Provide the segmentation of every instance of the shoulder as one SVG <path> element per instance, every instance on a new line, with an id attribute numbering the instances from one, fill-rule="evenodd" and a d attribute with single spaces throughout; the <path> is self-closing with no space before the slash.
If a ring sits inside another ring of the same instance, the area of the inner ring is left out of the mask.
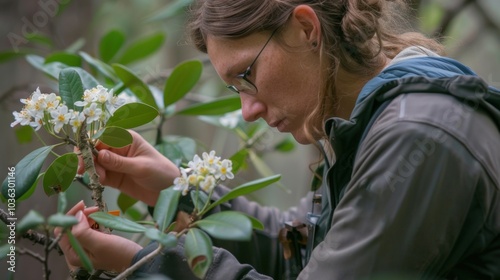
<path id="1" fill-rule="evenodd" d="M 490 175 L 492 180 L 500 183 L 500 136 L 500 132 L 491 117 L 481 108 L 471 106 L 465 101 L 447 94 L 435 93 L 409 93 L 397 96 L 377 118 L 367 135 L 359 150 L 362 150 L 366 142 L 401 142 L 411 146 L 416 139 L 430 143 L 438 149 L 445 149 L 460 150 L 471 155 Z"/>

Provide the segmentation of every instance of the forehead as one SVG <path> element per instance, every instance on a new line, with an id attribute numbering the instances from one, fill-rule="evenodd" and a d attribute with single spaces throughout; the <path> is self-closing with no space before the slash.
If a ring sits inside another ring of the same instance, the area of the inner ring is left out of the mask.
<path id="1" fill-rule="evenodd" d="M 242 38 L 232 39 L 210 36 L 207 37 L 207 52 L 212 64 L 219 75 L 223 79 L 237 75 L 242 71 L 241 66 L 242 63 L 250 63 L 252 59 L 256 56 L 259 50 L 257 49 L 259 45 L 264 43 L 264 35 L 256 33 Z"/>

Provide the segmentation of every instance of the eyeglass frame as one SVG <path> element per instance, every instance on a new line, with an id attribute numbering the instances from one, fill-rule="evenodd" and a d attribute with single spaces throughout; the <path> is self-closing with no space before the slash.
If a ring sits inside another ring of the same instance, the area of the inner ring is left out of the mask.
<path id="1" fill-rule="evenodd" d="M 253 67 L 260 55 L 266 47 L 278 29 L 275 29 L 271 34 L 264 45 L 250 65 L 249 65 L 243 73 L 239 74 L 235 77 L 235 79 L 239 79 L 244 81 L 254 88 L 254 92 L 247 92 L 250 94 L 256 94 L 258 91 L 256 85 L 247 78 L 251 73 L 251 68 Z M 227 88 L 236 93 L 239 94 L 243 90 L 239 90 L 235 85 L 226 85 L 226 89 Z"/>

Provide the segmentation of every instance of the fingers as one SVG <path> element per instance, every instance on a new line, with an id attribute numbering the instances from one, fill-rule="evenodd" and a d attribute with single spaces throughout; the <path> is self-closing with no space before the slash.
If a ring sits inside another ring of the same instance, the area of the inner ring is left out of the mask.
<path id="1" fill-rule="evenodd" d="M 122 173 L 128 173 L 132 172 L 137 169 L 137 161 L 132 158 L 122 156 L 107 150 L 100 150 L 97 157 L 98 162 L 103 168 L 107 170 L 114 171 Z"/>

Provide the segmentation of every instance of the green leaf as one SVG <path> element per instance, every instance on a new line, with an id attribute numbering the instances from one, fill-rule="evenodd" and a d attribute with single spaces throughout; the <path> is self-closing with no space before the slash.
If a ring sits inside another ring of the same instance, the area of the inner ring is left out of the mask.
<path id="1" fill-rule="evenodd" d="M 258 190 L 278 181 L 282 175 L 278 174 L 272 176 L 255 180 L 244 184 L 237 187 L 233 189 L 218 200 L 213 203 L 208 207 L 204 213 L 206 213 L 213 208 L 218 205 L 235 198 Z"/>
<path id="2" fill-rule="evenodd" d="M 19 234 L 23 234 L 27 231 L 31 229 L 34 229 L 45 222 L 45 218 L 40 214 L 34 210 L 30 210 L 19 222 L 17 225 L 16 230 Z"/>
<path id="3" fill-rule="evenodd" d="M 155 145 L 155 149 L 171 161 L 177 166 L 180 166 L 183 161 L 184 158 L 181 150 L 176 144 L 164 141 L 163 140 L 161 144 Z"/>
<path id="4" fill-rule="evenodd" d="M 99 55 L 101 59 L 105 62 L 109 62 L 118 52 L 123 45 L 125 41 L 125 34 L 118 30 L 111 30 L 101 38 L 99 45 Z"/>
<path id="5" fill-rule="evenodd" d="M 29 143 L 32 141 L 34 132 L 33 128 L 30 126 L 19 126 L 15 128 L 15 133 L 18 143 L 23 144 Z"/>
<path id="6" fill-rule="evenodd" d="M 31 51 L 22 51 L 18 50 L 20 51 L 4 51 L 0 52 L 0 63 L 3 63 L 16 58 L 23 57 L 28 54 L 33 52 Z"/>
<path id="7" fill-rule="evenodd" d="M 150 36 L 140 39 L 136 41 L 127 48 L 125 50 L 121 58 L 117 61 L 121 64 L 128 64 L 147 57 L 157 51 L 162 46 L 166 36 L 162 33 L 157 33 Z"/>
<path id="8" fill-rule="evenodd" d="M 250 221 L 253 229 L 260 230 L 264 230 L 264 226 L 261 221 L 256 218 L 252 216 L 244 214 L 246 215 L 246 216 Z"/>
<path id="9" fill-rule="evenodd" d="M 120 210 L 124 213 L 138 201 L 138 200 L 131 197 L 123 193 L 120 193 L 117 199 L 117 204 Z"/>
<path id="10" fill-rule="evenodd" d="M 169 187 L 161 191 L 154 210 L 153 217 L 159 227 L 160 231 L 164 232 L 165 230 L 170 224 L 173 220 L 177 212 L 177 207 L 181 193 L 179 190 L 175 190 L 173 187 Z"/>
<path id="11" fill-rule="evenodd" d="M 48 219 L 47 223 L 51 226 L 57 227 L 61 227 L 66 228 L 74 225 L 78 223 L 78 221 L 76 217 L 75 216 L 71 216 L 60 213 L 56 213 L 56 214 L 51 215 Z"/>
<path id="12" fill-rule="evenodd" d="M 25 37 L 28 38 L 30 42 L 42 44 L 52 48 L 54 45 L 53 41 L 52 40 L 49 36 L 42 34 L 39 32 L 35 33 L 32 33 Z"/>
<path id="13" fill-rule="evenodd" d="M 119 127 L 113 126 L 109 126 L 111 127 L 106 127 L 104 131 L 100 136 L 98 139 L 108 146 L 115 148 L 121 148 L 129 145 L 133 143 L 133 138 L 131 134 L 125 129 Z"/>
<path id="14" fill-rule="evenodd" d="M 246 165 L 246 160 L 248 157 L 248 150 L 247 148 L 243 148 L 234 154 L 229 158 L 232 162 L 232 170 L 233 174 L 236 174 L 242 167 Z"/>
<path id="15" fill-rule="evenodd" d="M 58 196 L 58 203 L 57 212 L 60 213 L 64 213 L 66 212 L 67 204 L 68 204 L 67 201 L 66 193 L 64 192 L 60 192 Z"/>
<path id="16" fill-rule="evenodd" d="M 147 228 L 137 223 L 122 217 L 116 216 L 103 212 L 96 212 L 89 215 L 89 217 L 102 226 L 104 226 L 116 230 L 125 232 L 138 233 L 143 233 Z"/>
<path id="17" fill-rule="evenodd" d="M 161 10 L 149 17 L 147 19 L 148 22 L 157 21 L 162 21 L 162 22 L 182 13 L 184 13 L 184 9 L 190 5 L 193 1 L 194 0 L 176 0 L 178 1 L 171 2 L 163 7 Z"/>
<path id="18" fill-rule="evenodd" d="M 164 89 L 164 108 L 176 102 L 186 95 L 196 84 L 201 76 L 203 66 L 201 62 L 197 60 L 187 61 L 176 66 L 175 68 L 167 80 Z"/>
<path id="19" fill-rule="evenodd" d="M 63 155 L 55 159 L 47 169 L 43 178 L 43 187 L 45 192 L 48 196 L 62 192 L 66 191 L 72 183 L 74 179 L 77 172 L 78 166 L 78 156 L 72 152 Z"/>
<path id="20" fill-rule="evenodd" d="M 80 67 L 82 63 L 82 61 L 81 57 L 77 55 L 72 53 L 62 52 L 55 52 L 45 57 L 44 65 L 53 62 L 60 62 L 64 64 L 69 66 Z"/>
<path id="21" fill-rule="evenodd" d="M 171 248 L 177 245 L 177 239 L 174 234 L 164 233 L 160 232 L 158 229 L 154 228 L 147 228 L 146 232 L 145 230 L 145 235 L 152 240 L 154 240 L 163 245 L 165 249 Z"/>
<path id="22" fill-rule="evenodd" d="M 295 141 L 290 137 L 285 137 L 285 139 L 276 145 L 275 146 L 274 148 L 278 151 L 283 152 L 288 152 L 292 151 L 295 147 Z"/>
<path id="23" fill-rule="evenodd" d="M 252 150 L 249 150 L 249 157 L 252 163 L 259 174 L 264 177 L 272 176 L 273 173 L 274 175 L 274 172 L 264 160 Z M 278 181 L 277 186 L 289 194 L 290 190 L 288 188 L 281 183 L 279 182 Z"/>
<path id="24" fill-rule="evenodd" d="M 195 154 L 197 146 L 195 140 L 191 138 L 187 137 L 173 136 L 164 136 L 160 144 L 155 146 L 158 151 L 168 158 L 175 164 L 179 167 L 182 162 L 192 160 Z"/>
<path id="25" fill-rule="evenodd" d="M 187 258 L 188 264 L 195 275 L 201 279 L 204 278 L 212 262 L 213 258 L 212 243 L 210 237 L 204 232 L 196 228 L 192 228 L 187 232 L 184 244 L 185 254 Z"/>
<path id="26" fill-rule="evenodd" d="M 105 63 L 99 60 L 94 58 L 88 54 L 82 51 L 78 53 L 88 64 L 95 68 L 95 69 L 106 77 L 114 81 L 118 80 L 117 79 L 117 78 L 112 67 Z"/>
<path id="27" fill-rule="evenodd" d="M 75 53 L 77 52 L 84 47 L 86 42 L 85 38 L 78 38 L 77 40 L 72 43 L 67 47 L 66 46 L 65 51 L 71 53 Z"/>
<path id="28" fill-rule="evenodd" d="M 134 128 L 148 123 L 154 120 L 159 114 L 158 110 L 150 106 L 143 103 L 135 102 L 131 102 L 133 103 L 128 103 L 121 106 L 114 112 L 107 122 L 106 126 L 114 126 L 124 128 Z"/>
<path id="29" fill-rule="evenodd" d="M 190 193 L 191 199 L 195 208 L 196 209 L 201 210 L 209 199 L 207 194 L 205 192 L 201 191 L 191 191 Z"/>
<path id="30" fill-rule="evenodd" d="M 252 224 L 250 220 L 247 216 L 242 213 L 234 211 L 224 211 L 217 213 L 213 214 L 194 223 L 195 225 L 203 230 L 213 237 L 220 239 L 226 240 L 243 241 L 247 241 L 251 239 L 252 229 Z"/>
<path id="31" fill-rule="evenodd" d="M 47 156 L 50 152 L 54 146 L 44 146 L 33 151 L 23 158 L 15 167 L 15 199 L 22 197 L 33 185 L 36 181 L 40 172 L 40 170 Z M 2 184 L 2 195 L 6 198 L 14 198 L 9 195 L 9 180 L 8 182 L 9 177 L 6 177 Z"/>
<path id="32" fill-rule="evenodd" d="M 158 107 L 150 89 L 145 83 L 130 70 L 126 67 L 122 65 L 118 64 L 112 64 L 113 68 L 116 74 L 124 84 L 127 87 L 136 95 L 136 97 L 144 103 L 158 109 Z"/>
<path id="33" fill-rule="evenodd" d="M 17 199 L 18 202 L 21 201 L 28 199 L 34 192 L 38 184 L 39 180 L 43 177 L 45 173 L 43 171 L 41 174 L 40 172 L 36 180 L 33 184 L 29 189 L 28 191 L 24 193 L 24 195 Z"/>
<path id="34" fill-rule="evenodd" d="M 58 79 L 59 73 L 62 69 L 67 68 L 68 66 L 62 63 L 58 62 L 54 62 L 46 64 L 44 63 L 45 59 L 43 57 L 36 55 L 28 55 L 27 54 L 26 59 L 32 66 L 48 75 L 50 77 L 56 80 Z"/>
<path id="35" fill-rule="evenodd" d="M 11 248 L 12 247 L 15 251 L 15 245 L 7 244 L 7 243 L 0 246 L 0 259 L 7 257 L 7 253 L 8 254 L 12 251 Z"/>
<path id="36" fill-rule="evenodd" d="M 81 262 L 83 266 L 87 271 L 92 272 L 93 268 L 92 263 L 84 250 L 81 246 L 77 239 L 74 236 L 71 231 L 71 230 L 67 229 L 66 232 L 67 235 L 70 243 L 73 249 L 80 259 Z"/>
<path id="37" fill-rule="evenodd" d="M 97 86 L 99 83 L 93 76 L 86 71 L 81 68 L 80 68 L 74 67 L 76 68 L 71 68 L 78 72 L 82 81 L 83 87 L 85 89 L 91 89 Z"/>
<path id="38" fill-rule="evenodd" d="M 226 96 L 215 100 L 210 102 L 196 104 L 183 109 L 174 114 L 181 115 L 220 115 L 237 110 L 241 108 L 241 103 L 240 99 L 238 95 L 229 95 L 231 96 Z"/>
<path id="39" fill-rule="evenodd" d="M 75 102 L 81 100 L 84 92 L 83 83 L 81 78 L 78 72 L 74 69 L 70 68 L 62 69 L 59 75 L 59 95 L 61 96 L 62 100 L 68 108 L 74 110 L 81 111 L 82 108 L 74 105 Z"/>

